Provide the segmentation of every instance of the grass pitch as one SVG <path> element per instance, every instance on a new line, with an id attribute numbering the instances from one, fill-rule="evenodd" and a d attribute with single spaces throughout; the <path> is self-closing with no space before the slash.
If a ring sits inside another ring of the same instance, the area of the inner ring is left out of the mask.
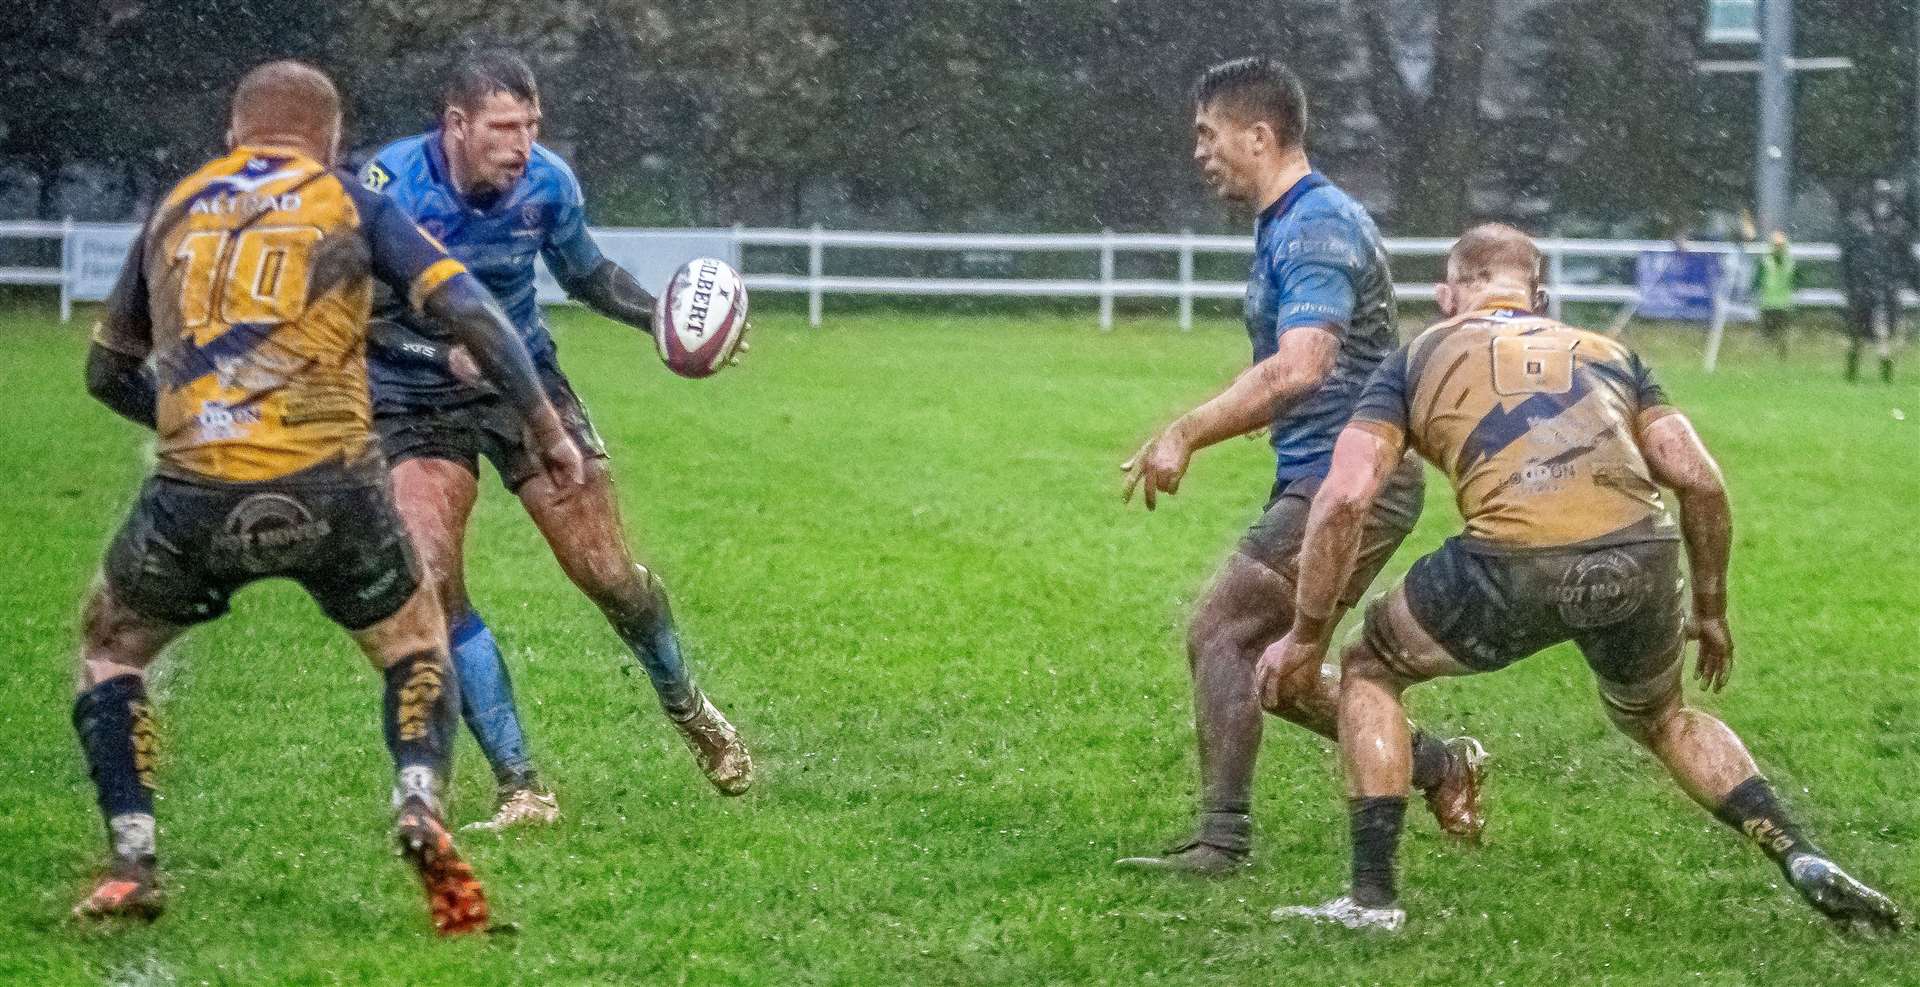
<path id="1" fill-rule="evenodd" d="M 643 675 L 557 569 L 512 500 L 488 476 L 470 548 L 473 593 L 508 651 L 533 746 L 566 812 L 558 828 L 464 840 L 513 934 L 450 943 L 433 939 L 413 878 L 389 850 L 377 678 L 294 587 L 268 584 L 240 594 L 233 618 L 189 637 L 158 668 L 162 850 L 173 909 L 154 927 L 83 929 L 64 918 L 96 867 L 103 837 L 68 720 L 75 603 L 143 471 L 143 436 L 88 401 L 79 382 L 84 328 L 25 313 L 1 318 L 8 428 L 0 635 L 0 983 L 488 983 L 1890 984 L 1920 982 L 1916 937 L 1866 944 L 1834 936 L 1793 898 L 1764 859 L 1684 800 L 1651 761 L 1607 727 L 1578 656 L 1558 648 L 1503 674 L 1417 689 L 1411 706 L 1425 724 L 1477 733 L 1497 755 L 1489 845 L 1475 853 L 1446 846 L 1416 809 L 1402 856 L 1409 931 L 1397 940 L 1271 924 L 1273 905 L 1318 900 L 1343 888 L 1347 837 L 1334 760 L 1324 743 L 1270 720 L 1257 797 L 1258 865 L 1242 878 L 1209 884 L 1115 873 L 1112 859 L 1161 846 L 1188 826 L 1195 777 L 1182 630 L 1187 609 L 1267 493 L 1271 462 L 1259 442 L 1237 442 L 1200 456 L 1180 495 L 1154 515 L 1120 506 L 1116 464 L 1151 431 L 1244 365 L 1245 339 L 1221 322 L 1187 335 L 1144 320 L 1102 336 L 1084 315 L 974 318 L 863 313 L 814 333 L 789 316 L 763 315 L 750 362 L 707 383 L 673 380 L 632 333 L 577 312 L 559 314 L 563 359 L 613 450 L 633 540 L 667 577 L 699 676 L 754 744 L 760 782 L 742 801 L 716 798 L 657 712 Z M 1730 693 L 1702 701 L 1731 720 L 1825 847 L 1909 906 L 1920 905 L 1920 673 L 1916 673 L 1920 390 L 1839 383 L 1837 342 L 1806 340 L 1788 364 L 1735 342 L 1716 377 L 1698 373 L 1697 344 L 1659 337 L 1642 342 L 1728 469 L 1738 512 L 1733 608 L 1740 653 Z M 485 765 L 464 739 L 452 814 L 467 821 L 491 809 Z M 1388 575 L 1458 527 L 1443 484 L 1433 483 L 1426 517 Z"/>

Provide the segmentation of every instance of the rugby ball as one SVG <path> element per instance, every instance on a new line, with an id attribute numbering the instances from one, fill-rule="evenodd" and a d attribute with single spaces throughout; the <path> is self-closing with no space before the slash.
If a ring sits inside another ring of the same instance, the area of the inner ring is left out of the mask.
<path id="1" fill-rule="evenodd" d="M 683 377 L 698 379 L 717 373 L 734 355 L 745 333 L 748 313 L 748 294 L 741 276 L 726 262 L 712 258 L 696 258 L 679 269 L 657 301 L 654 334 L 661 359 L 672 372 Z"/>

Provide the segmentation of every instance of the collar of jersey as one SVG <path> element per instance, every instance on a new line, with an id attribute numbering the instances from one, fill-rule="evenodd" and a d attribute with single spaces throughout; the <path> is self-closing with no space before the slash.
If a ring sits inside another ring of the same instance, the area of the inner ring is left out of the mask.
<path id="1" fill-rule="evenodd" d="M 1311 171 L 1296 182 L 1275 202 L 1262 211 L 1259 217 L 1259 223 L 1263 224 L 1283 216 L 1306 194 L 1316 189 L 1330 184 L 1329 180 L 1316 171 Z"/>
<path id="2" fill-rule="evenodd" d="M 1517 295 L 1497 299 L 1492 303 L 1481 306 L 1468 316 L 1472 318 L 1501 317 L 1514 318 L 1531 318 L 1536 317 L 1530 306 Z"/>

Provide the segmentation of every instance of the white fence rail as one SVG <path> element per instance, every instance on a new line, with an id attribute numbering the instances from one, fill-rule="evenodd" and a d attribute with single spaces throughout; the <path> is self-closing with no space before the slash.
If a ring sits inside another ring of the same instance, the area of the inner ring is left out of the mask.
<path id="1" fill-rule="evenodd" d="M 1245 281 L 1199 281 L 1193 275 L 1196 254 L 1251 254 L 1251 236 L 1181 234 L 957 234 L 737 228 L 663 230 L 595 229 L 604 247 L 617 242 L 622 249 L 607 251 L 629 267 L 663 270 L 660 255 L 680 250 L 724 248 L 737 261 L 746 248 L 805 248 L 806 275 L 744 271 L 751 290 L 807 294 L 810 325 L 821 325 L 826 295 L 960 296 L 1098 299 L 1100 327 L 1111 328 L 1116 299 L 1154 298 L 1176 300 L 1180 328 L 1191 328 L 1194 300 L 1239 298 L 1245 293 Z M 59 267 L 0 267 L 0 284 L 58 287 L 62 320 L 70 318 L 72 302 L 102 299 L 137 228 L 131 224 L 0 222 L 0 240 L 58 240 L 61 259 Z M 1094 255 L 1096 276 L 1088 279 L 1036 279 L 1005 277 L 885 277 L 825 274 L 829 250 L 995 253 L 1082 253 Z M 1569 260 L 1620 261 L 1674 249 L 1668 241 L 1546 239 L 1538 241 L 1548 260 L 1549 297 L 1556 315 L 1563 302 L 1636 303 L 1640 295 L 1633 282 L 1569 280 Z M 1125 279 L 1115 276 L 1120 254 L 1175 254 L 1177 275 L 1172 279 Z M 1440 257 L 1453 241 L 1439 238 L 1392 238 L 1386 244 L 1393 257 Z M 1828 288 L 1799 291 L 1797 299 L 1804 306 L 1837 307 L 1845 302 L 1840 292 Z M 1840 256 L 1832 244 L 1794 245 L 1792 254 L 1802 261 L 1833 262 Z M 1402 299 L 1432 299 L 1432 284 L 1404 283 L 1396 287 Z M 1742 250 L 1731 243 L 1698 243 L 1689 249 L 1726 256 Z M 562 300 L 549 280 L 542 300 Z M 1745 250 L 1756 255 L 1766 248 L 1756 243 Z"/>

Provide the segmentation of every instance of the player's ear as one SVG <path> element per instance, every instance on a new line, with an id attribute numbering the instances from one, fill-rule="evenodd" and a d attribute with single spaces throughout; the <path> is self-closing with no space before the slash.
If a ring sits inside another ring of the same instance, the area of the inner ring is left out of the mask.
<path id="1" fill-rule="evenodd" d="M 1248 130 L 1251 145 L 1250 149 L 1257 152 L 1277 149 L 1278 143 L 1273 127 L 1263 120 L 1255 123 Z"/>
<path id="2" fill-rule="evenodd" d="M 1452 285 L 1446 282 L 1442 282 L 1435 286 L 1435 301 L 1443 318 L 1451 318 L 1458 314 L 1457 307 L 1458 297 Z"/>

